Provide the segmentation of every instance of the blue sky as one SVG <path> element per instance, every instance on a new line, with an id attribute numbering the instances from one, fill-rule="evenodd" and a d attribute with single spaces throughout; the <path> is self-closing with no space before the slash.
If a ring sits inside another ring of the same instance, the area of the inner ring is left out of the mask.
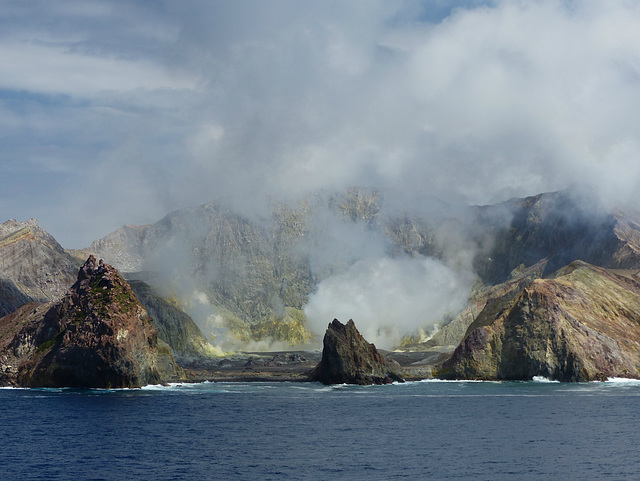
<path id="1" fill-rule="evenodd" d="M 418 205 L 433 196 L 449 202 L 479 204 L 561 188 L 575 182 L 589 183 L 608 201 L 637 204 L 640 184 L 640 2 L 628 1 L 395 2 L 391 1 L 316 2 L 280 1 L 60 1 L 7 1 L 0 11 L 0 221 L 34 217 L 66 247 L 79 248 L 125 224 L 153 223 L 171 210 L 226 197 L 247 213 L 257 210 L 265 196 L 292 200 L 319 189 L 338 189 L 354 185 L 376 186 L 401 192 L 407 205 Z"/>

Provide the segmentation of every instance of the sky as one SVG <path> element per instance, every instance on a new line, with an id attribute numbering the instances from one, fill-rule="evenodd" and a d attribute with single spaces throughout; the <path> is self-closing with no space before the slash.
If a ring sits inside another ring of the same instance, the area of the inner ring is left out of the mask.
<path id="1" fill-rule="evenodd" d="M 357 185 L 392 190 L 413 206 L 434 198 L 453 204 L 483 204 L 560 189 L 577 182 L 591 185 L 607 202 L 640 204 L 637 194 L 640 183 L 640 1 L 548 1 L 241 1 L 7 1 L 0 10 L 0 220 L 34 218 L 66 248 L 82 248 L 121 226 L 155 222 L 172 210 L 228 197 L 241 210 L 252 211 L 266 198 L 297 199 L 320 189 L 338 190 Z"/>

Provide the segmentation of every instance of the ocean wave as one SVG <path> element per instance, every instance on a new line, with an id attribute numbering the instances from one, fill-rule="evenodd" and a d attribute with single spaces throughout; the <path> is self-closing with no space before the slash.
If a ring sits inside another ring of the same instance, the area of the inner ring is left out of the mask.
<path id="1" fill-rule="evenodd" d="M 533 376 L 532 380 L 533 382 L 544 383 L 558 383 L 561 381 L 556 380 L 552 380 L 543 376 Z"/>
<path id="2" fill-rule="evenodd" d="M 178 382 L 170 383 L 163 385 L 158 384 L 152 385 L 146 385 L 141 387 L 140 389 L 150 391 L 160 391 L 194 387 L 205 384 L 212 384 L 208 381 L 203 381 L 205 382 L 198 383 Z"/>
<path id="3" fill-rule="evenodd" d="M 417 383 L 476 383 L 502 383 L 506 381 L 494 380 L 486 380 L 452 379 L 454 380 L 446 379 L 437 379 L 431 378 L 433 379 L 424 379 L 416 381 L 407 381 L 404 383 L 397 383 L 400 385 L 404 384 Z"/>
<path id="4" fill-rule="evenodd" d="M 604 382 L 608 383 L 617 384 L 640 385 L 640 379 L 625 378 L 619 377 L 612 377 L 608 379 Z"/>

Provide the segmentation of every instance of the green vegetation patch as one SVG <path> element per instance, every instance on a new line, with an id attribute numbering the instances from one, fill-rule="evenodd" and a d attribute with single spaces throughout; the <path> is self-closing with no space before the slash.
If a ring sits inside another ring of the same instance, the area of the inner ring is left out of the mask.
<path id="1" fill-rule="evenodd" d="M 61 331 L 55 336 L 51 339 L 40 344 L 36 349 L 36 353 L 40 354 L 45 352 L 49 350 L 51 348 L 61 339 L 65 331 Z"/>

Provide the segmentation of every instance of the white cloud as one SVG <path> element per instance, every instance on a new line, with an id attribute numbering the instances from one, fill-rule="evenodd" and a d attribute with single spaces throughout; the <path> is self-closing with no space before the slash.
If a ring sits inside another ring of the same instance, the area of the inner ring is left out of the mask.
<path id="1" fill-rule="evenodd" d="M 159 89 L 166 88 L 177 89 L 194 87 L 194 80 L 174 75 L 164 67 L 156 63 L 138 60 L 134 61 L 96 56 L 72 51 L 58 45 L 19 43 L 0 43 L 0 63 L 11 67 L 0 70 L 0 86 L 5 89 L 30 91 L 48 94 L 61 94 L 77 97 L 93 96 L 103 91 L 114 91 L 127 92 L 138 89 Z"/>
<path id="2" fill-rule="evenodd" d="M 41 170 L 34 170 L 23 190 L 59 200 L 43 208 L 40 195 L 1 199 L 7 217 L 47 217 L 48 226 L 61 222 L 92 239 L 106 234 L 97 226 L 86 226 L 81 207 L 69 205 L 85 194 L 104 198 L 114 222 L 131 223 L 131 210 L 122 199 L 136 199 L 138 217 L 153 221 L 159 212 L 228 195 L 242 199 L 243 208 L 250 209 L 262 195 L 283 196 L 302 195 L 316 189 L 363 185 L 394 189 L 414 201 L 430 195 L 459 203 L 487 203 L 564 187 L 575 182 L 586 181 L 616 200 L 632 200 L 640 185 L 636 155 L 640 125 L 640 3 L 583 1 L 489 2 L 239 2 L 137 3 L 113 1 L 98 2 L 100 8 L 75 11 L 68 2 L 43 2 L 33 10 L 16 4 L 0 13 L 0 62 L 11 67 L 0 72 L 0 125 L 7 127 L 0 136 L 0 156 L 7 165 L 41 165 L 44 158 L 67 176 L 41 193 Z M 147 201 L 116 189 L 124 178 L 127 185 L 144 185 Z M 109 171 L 113 182 L 107 187 L 96 186 L 90 179 Z M 0 192 L 8 192 L 17 180 L 6 174 L 0 182 Z M 54 230 L 54 235 L 79 248 L 71 233 Z M 74 185 L 76 195 L 59 195 Z M 55 212 L 79 212 L 71 219 Z"/>

